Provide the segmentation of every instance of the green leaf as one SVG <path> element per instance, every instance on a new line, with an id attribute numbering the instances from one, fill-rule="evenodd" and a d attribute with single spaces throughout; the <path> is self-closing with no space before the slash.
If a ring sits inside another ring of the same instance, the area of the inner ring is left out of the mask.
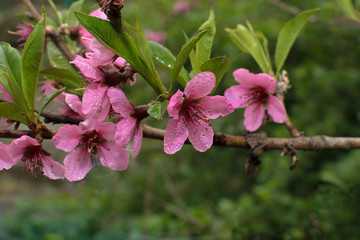
<path id="1" fill-rule="evenodd" d="M 214 92 L 221 81 L 222 78 L 229 68 L 230 64 L 228 57 L 224 56 L 222 57 L 215 57 L 210 59 L 203 63 L 200 67 L 201 72 L 209 71 L 214 73 L 216 77 L 216 85 L 212 92 Z"/>
<path id="2" fill-rule="evenodd" d="M 278 38 L 275 51 L 275 64 L 277 69 L 276 76 L 278 75 L 282 68 L 289 53 L 291 48 L 300 32 L 308 20 L 315 12 L 320 9 L 313 9 L 311 10 L 305 11 L 299 14 L 293 19 L 286 23 L 280 32 Z"/>
<path id="3" fill-rule="evenodd" d="M 72 4 L 67 12 L 66 21 L 66 22 L 68 25 L 69 26 L 76 26 L 80 23 L 79 22 L 74 13 L 76 11 L 83 11 L 83 8 L 84 0 L 79 0 L 81 1 L 76 1 Z"/>
<path id="4" fill-rule="evenodd" d="M 196 68 L 194 70 L 193 68 L 194 74 L 195 74 L 199 73 L 201 64 L 202 64 L 210 58 L 213 44 L 214 37 L 216 32 L 215 20 L 215 16 L 214 11 L 212 8 L 210 11 L 210 15 L 208 20 L 200 26 L 199 31 L 204 30 L 208 30 L 204 35 L 198 42 L 196 45 L 196 65 L 195 63 Z"/>
<path id="5" fill-rule="evenodd" d="M 265 73 L 272 73 L 271 64 L 267 58 L 266 54 L 258 38 L 251 28 L 249 29 L 243 25 L 239 24 L 238 24 L 236 29 L 231 29 L 227 28 L 226 30 L 230 35 L 230 37 L 235 44 L 241 51 L 245 50 L 245 52 L 250 53 L 259 66 L 261 70 Z M 248 26 L 251 27 L 250 23 Z"/>
<path id="6" fill-rule="evenodd" d="M 157 63 L 166 70 L 170 73 L 171 73 L 173 67 L 176 59 L 175 56 L 171 53 L 169 49 L 158 43 L 149 41 L 148 43 L 150 48 L 151 54 L 156 63 Z M 183 66 L 178 76 L 177 80 L 184 88 L 186 84 L 190 79 L 190 76 L 186 69 Z"/>
<path id="7" fill-rule="evenodd" d="M 352 0 L 336 0 L 336 3 L 340 6 L 347 16 L 356 21 L 359 21 L 359 17 L 357 12 L 353 4 Z"/>
<path id="8" fill-rule="evenodd" d="M 22 114 L 20 109 L 16 103 L 10 102 L 1 102 L 0 105 L 0 117 L 6 118 L 9 119 L 26 124 L 27 125 L 30 123 Z"/>
<path id="9" fill-rule="evenodd" d="M 14 78 L 15 77 L 11 74 L 12 73 L 8 74 L 4 71 L 0 70 L 0 82 L 8 92 L 11 96 L 15 102 L 26 115 L 26 116 L 30 121 L 33 117 L 33 111 L 30 110 L 28 106 L 22 91 L 20 87 Z"/>
<path id="10" fill-rule="evenodd" d="M 49 59 L 50 65 L 56 68 L 65 69 L 72 71 L 75 73 L 77 73 L 77 72 L 62 53 L 56 46 L 52 41 L 48 41 L 46 45 L 47 45 L 46 50 L 47 48 L 47 54 Z"/>
<path id="11" fill-rule="evenodd" d="M 24 96 L 29 106 L 31 111 L 33 111 L 35 102 L 35 96 L 38 78 L 41 59 L 44 48 L 45 38 L 45 14 L 43 11 L 43 15 L 42 20 L 37 23 L 29 37 L 25 45 L 22 56 L 22 88 Z"/>
<path id="12" fill-rule="evenodd" d="M 1 41 L 0 46 L 0 69 L 7 73 L 9 76 L 10 72 L 11 72 L 19 86 L 21 86 L 21 56 L 17 49 L 11 47 L 10 44 Z"/>
<path id="13" fill-rule="evenodd" d="M 50 6 L 56 17 L 57 23 L 58 21 L 59 26 L 63 24 L 63 22 L 58 10 L 57 9 L 57 8 L 53 1 L 52 0 L 48 0 L 48 2 Z"/>
<path id="14" fill-rule="evenodd" d="M 149 115 L 158 120 L 162 120 L 165 112 L 169 103 L 169 101 L 167 100 L 164 101 L 159 103 L 157 103 L 149 107 L 147 111 Z"/>
<path id="15" fill-rule="evenodd" d="M 37 117 L 36 122 L 38 122 L 38 120 L 42 112 L 51 101 L 58 96 L 63 92 L 65 91 L 65 87 L 61 89 L 57 89 L 59 90 L 53 92 L 48 95 L 42 100 L 40 110 L 39 109 Z"/>
<path id="16" fill-rule="evenodd" d="M 183 46 L 175 60 L 173 68 L 171 72 L 171 86 L 169 92 L 171 92 L 172 88 L 173 85 L 178 77 L 180 71 L 184 65 L 190 53 L 193 49 L 197 43 L 204 35 L 208 30 L 202 30 L 202 31 L 195 33 Z"/>
<path id="17" fill-rule="evenodd" d="M 80 75 L 66 69 L 55 68 L 53 67 L 49 67 L 40 71 L 40 74 L 49 78 L 57 81 L 62 83 L 66 86 L 72 88 L 80 88 L 85 85 L 82 80 L 81 76 Z"/>
<path id="18" fill-rule="evenodd" d="M 75 14 L 82 25 L 99 41 L 105 46 L 111 50 L 117 55 L 125 59 L 151 86 L 155 91 L 157 95 L 163 94 L 164 95 L 166 94 L 166 90 L 162 83 L 158 81 L 158 76 L 154 76 L 154 72 L 148 67 L 139 50 L 133 38 L 113 24 L 109 22 L 95 17 L 89 16 L 83 13 L 79 12 L 75 12 Z"/>

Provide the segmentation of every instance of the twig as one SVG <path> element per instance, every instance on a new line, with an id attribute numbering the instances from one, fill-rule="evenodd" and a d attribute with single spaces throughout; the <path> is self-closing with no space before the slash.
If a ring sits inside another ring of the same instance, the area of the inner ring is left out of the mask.
<path id="1" fill-rule="evenodd" d="M 24 3 L 31 14 L 33 18 L 37 21 L 40 21 L 41 20 L 41 16 L 34 6 L 30 0 L 22 0 L 23 2 Z"/>

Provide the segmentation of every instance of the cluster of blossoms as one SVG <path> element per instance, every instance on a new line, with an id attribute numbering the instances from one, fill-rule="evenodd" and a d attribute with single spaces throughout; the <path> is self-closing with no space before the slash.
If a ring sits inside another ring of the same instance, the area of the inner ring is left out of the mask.
<path id="1" fill-rule="evenodd" d="M 29 169 L 35 176 L 37 167 L 50 179 L 66 178 L 70 181 L 78 181 L 84 178 L 98 160 L 101 164 L 114 170 L 125 170 L 129 162 L 129 156 L 126 149 L 132 138 L 131 152 L 134 159 L 139 153 L 143 136 L 141 121 L 148 116 L 146 111 L 149 106 L 135 106 L 128 101 L 124 93 L 119 87 L 125 85 L 129 79 L 131 87 L 136 81 L 135 73 L 125 60 L 117 56 L 113 52 L 102 45 L 87 31 L 81 27 L 79 41 L 85 46 L 86 52 L 83 56 L 79 55 L 70 63 L 75 65 L 83 76 L 86 84 L 82 100 L 76 95 L 68 93 L 62 93 L 54 99 L 64 106 L 57 111 L 64 115 L 81 121 L 79 125 L 73 125 L 67 124 L 59 128 L 52 140 L 56 148 L 69 153 L 64 160 L 64 166 L 52 159 L 47 151 L 42 148 L 42 139 L 23 136 L 8 145 L 0 143 L 0 170 L 7 169 L 20 162 L 23 168 Z M 275 95 L 276 83 L 273 77 L 267 74 L 253 74 L 245 69 L 239 69 L 234 72 L 234 78 L 240 84 L 226 89 L 225 96 L 209 96 L 216 84 L 216 76 L 211 72 L 202 72 L 194 76 L 186 85 L 184 91 L 178 90 L 169 100 L 167 111 L 170 118 L 167 125 L 164 138 L 164 151 L 168 154 L 173 154 L 180 150 L 187 139 L 197 151 L 204 152 L 212 146 L 214 134 L 210 120 L 230 114 L 237 108 L 246 108 L 244 114 L 245 118 L 244 122 L 245 128 L 249 131 L 256 131 L 270 116 L 274 122 L 283 123 L 286 117 L 286 111 L 281 101 Z M 57 90 L 56 83 L 52 81 L 46 81 L 40 89 L 47 95 Z M 99 9 L 89 15 L 107 20 L 106 15 Z M 12 99 L 0 83 L 0 90 L 5 100 L 11 103 Z M 184 11 L 184 2 L 182 8 L 178 2 L 177 11 Z M 114 122 L 103 122 L 109 118 L 113 118 Z"/>

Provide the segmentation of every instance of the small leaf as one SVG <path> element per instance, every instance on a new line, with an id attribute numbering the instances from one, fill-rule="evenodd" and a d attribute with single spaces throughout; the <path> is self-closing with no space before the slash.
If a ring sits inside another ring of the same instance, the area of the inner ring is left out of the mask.
<path id="1" fill-rule="evenodd" d="M 214 92 L 221 81 L 222 78 L 229 68 L 230 64 L 228 57 L 224 56 L 222 57 L 215 57 L 210 59 L 203 63 L 200 67 L 201 72 L 209 71 L 214 73 L 216 77 L 216 85 L 212 92 Z"/>
<path id="2" fill-rule="evenodd" d="M 30 123 L 22 114 L 20 109 L 16 103 L 8 102 L 1 102 L 0 105 L 0 117 L 9 119 L 26 124 L 27 125 Z"/>
<path id="3" fill-rule="evenodd" d="M 33 117 L 33 111 L 30 110 L 27 104 L 26 100 L 20 87 L 14 78 L 14 77 L 11 73 L 11 71 L 8 75 L 7 73 L 1 70 L 0 71 L 0 82 L 8 92 L 11 96 L 15 102 L 26 115 L 26 116 L 30 121 Z"/>
<path id="4" fill-rule="evenodd" d="M 63 24 L 63 22 L 58 10 L 57 9 L 57 8 L 53 1 L 52 0 L 48 0 L 48 2 L 50 6 L 56 17 L 57 23 L 58 21 L 59 26 Z"/>
<path id="5" fill-rule="evenodd" d="M 231 29 L 227 28 L 226 30 L 230 35 L 230 37 L 235 44 L 241 51 L 245 50 L 245 52 L 250 53 L 259 66 L 261 70 L 265 73 L 272 73 L 271 64 L 267 58 L 262 46 L 255 33 L 253 33 L 252 29 L 248 30 L 244 25 L 238 24 L 236 29 Z"/>
<path id="6" fill-rule="evenodd" d="M 79 22 L 76 17 L 74 13 L 76 11 L 83 11 L 83 8 L 84 0 L 79 0 L 81 1 L 76 1 L 70 6 L 68 11 L 67 12 L 66 18 L 66 22 L 68 25 L 69 26 L 76 26 L 80 23 Z"/>
<path id="7" fill-rule="evenodd" d="M 29 106 L 31 111 L 33 111 L 35 102 L 35 96 L 38 78 L 41 59 L 44 48 L 45 38 L 45 14 L 43 11 L 43 18 L 37 23 L 29 37 L 25 45 L 22 56 L 22 88 L 24 96 Z"/>
<path id="8" fill-rule="evenodd" d="M 151 54 L 156 63 L 157 63 L 166 70 L 170 73 L 171 73 L 173 67 L 176 59 L 174 55 L 171 53 L 169 49 L 158 43 L 149 41 L 148 43 L 150 48 Z M 190 76 L 186 69 L 183 67 L 179 73 L 177 81 L 184 87 L 185 87 L 186 83 L 190 80 Z"/>
<path id="9" fill-rule="evenodd" d="M 160 103 L 157 103 L 149 107 L 147 111 L 149 115 L 158 120 L 162 120 L 165 112 L 169 103 L 169 101 L 167 100 L 164 101 Z"/>
<path id="10" fill-rule="evenodd" d="M 192 51 L 196 44 L 204 35 L 208 30 L 203 30 L 201 31 L 196 33 L 183 45 L 181 50 L 180 51 L 180 52 L 176 58 L 171 74 L 171 85 L 173 86 L 174 83 L 178 77 L 180 71 L 184 65 L 191 51 Z M 172 87 L 171 86 L 169 91 L 171 91 Z"/>
<path id="11" fill-rule="evenodd" d="M 293 19 L 286 23 L 280 32 L 278 38 L 275 51 L 275 64 L 277 69 L 276 76 L 279 74 L 282 68 L 289 53 L 291 48 L 300 32 L 308 20 L 315 12 L 320 9 L 313 9 L 311 10 L 305 11 L 299 14 Z"/>
<path id="12" fill-rule="evenodd" d="M 66 86 L 72 88 L 80 88 L 85 85 L 82 80 L 81 76 L 80 75 L 66 69 L 55 68 L 53 67 L 49 67 L 40 71 L 40 74 L 49 78 L 57 81 L 62 83 Z"/>
<path id="13" fill-rule="evenodd" d="M 36 122 L 38 122 L 39 116 L 40 116 L 42 112 L 51 101 L 58 96 L 63 92 L 64 92 L 66 88 L 65 87 L 61 89 L 58 89 L 58 90 L 51 93 L 44 98 L 43 99 L 41 103 L 41 106 L 37 116 Z"/>
<path id="14" fill-rule="evenodd" d="M 210 58 L 213 44 L 214 37 L 216 32 L 215 20 L 215 16 L 214 11 L 212 8 L 210 11 L 209 19 L 200 26 L 199 31 L 204 30 L 208 30 L 204 35 L 198 42 L 196 45 L 196 67 L 197 68 L 193 69 L 194 73 L 195 74 L 199 73 L 201 64 L 202 64 Z"/>
<path id="15" fill-rule="evenodd" d="M 11 47 L 9 43 L 1 42 L 0 45 L 0 69 L 9 74 L 11 74 L 8 72 L 11 72 L 19 86 L 21 87 L 21 56 L 17 49 Z"/>
<path id="16" fill-rule="evenodd" d="M 162 83 L 158 81 L 158 76 L 154 76 L 154 72 L 147 65 L 140 52 L 133 38 L 119 28 L 115 25 L 109 22 L 95 17 L 89 16 L 83 13 L 79 12 L 75 12 L 75 14 L 82 25 L 99 41 L 105 46 L 111 50 L 117 55 L 125 59 L 151 86 L 155 91 L 157 95 L 166 95 L 166 90 Z"/>

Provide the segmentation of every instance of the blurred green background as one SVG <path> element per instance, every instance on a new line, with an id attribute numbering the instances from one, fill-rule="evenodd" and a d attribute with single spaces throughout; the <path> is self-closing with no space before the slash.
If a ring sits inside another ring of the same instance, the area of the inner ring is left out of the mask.
<path id="1" fill-rule="evenodd" d="M 0 173 L 0 239 L 45 239 L 49 240 L 76 239 L 347 239 L 360 239 L 360 173 L 360 150 L 345 151 L 298 152 L 300 161 L 294 171 L 289 171 L 290 161 L 289 157 L 280 157 L 280 151 L 264 152 L 256 179 L 247 177 L 244 167 L 248 154 L 248 150 L 214 147 L 204 153 L 196 152 L 192 146 L 184 146 L 181 152 L 174 155 L 166 155 L 162 149 L 162 141 L 144 139 L 139 157 L 132 159 L 127 171 L 115 172 L 103 167 L 95 167 L 82 182 L 70 183 L 65 180 L 53 181 L 41 176 L 35 179 L 30 173 L 24 172 L 18 167 Z M 308 23 L 295 44 L 285 65 L 292 87 L 286 96 L 286 106 L 295 126 L 307 136 L 320 135 L 360 137 L 360 103 L 359 99 L 360 79 L 360 24 L 349 19 L 334 1 L 318 0 L 286 1 L 287 7 L 277 1 L 253 0 L 208 0 L 190 1 L 193 7 L 186 13 L 177 15 L 173 11 L 174 0 L 127 0 L 123 14 L 132 24 L 138 11 L 145 29 L 168 32 L 164 45 L 177 54 L 184 42 L 183 31 L 189 36 L 207 19 L 211 6 L 215 10 L 217 31 L 212 56 L 228 55 L 231 66 L 216 93 L 223 94 L 224 90 L 235 83 L 231 72 L 238 68 L 247 68 L 254 73 L 260 71 L 250 56 L 239 51 L 231 41 L 224 29 L 249 20 L 255 29 L 264 32 L 269 41 L 270 52 L 273 56 L 277 35 L 283 25 L 294 16 L 293 11 L 320 7 L 321 11 Z M 8 29 L 14 30 L 19 20 L 15 17 L 26 10 L 20 1 L 0 1 L 0 40 L 15 43 L 17 38 L 6 33 Z M 215 131 L 238 135 L 246 133 L 243 126 L 243 110 L 239 109 L 231 115 L 213 122 Z M 153 99 L 152 90 L 140 79 L 133 88 L 124 88 L 133 104 L 144 104 Z M 260 129 L 272 137 L 289 137 L 285 127 L 274 123 L 268 123 Z M 155 126 L 165 127 L 166 122 L 159 123 L 147 118 L 146 123 Z M 69 5 L 71 1 L 56 1 L 60 9 Z M 46 9 L 50 9 L 46 1 L 33 1 L 40 7 L 43 3 Z M 55 151 L 54 158 L 62 162 L 63 155 Z M 161 72 L 164 79 L 169 76 Z M 93 7 L 96 1 L 89 1 Z M 354 1 L 356 7 L 360 1 Z"/>

